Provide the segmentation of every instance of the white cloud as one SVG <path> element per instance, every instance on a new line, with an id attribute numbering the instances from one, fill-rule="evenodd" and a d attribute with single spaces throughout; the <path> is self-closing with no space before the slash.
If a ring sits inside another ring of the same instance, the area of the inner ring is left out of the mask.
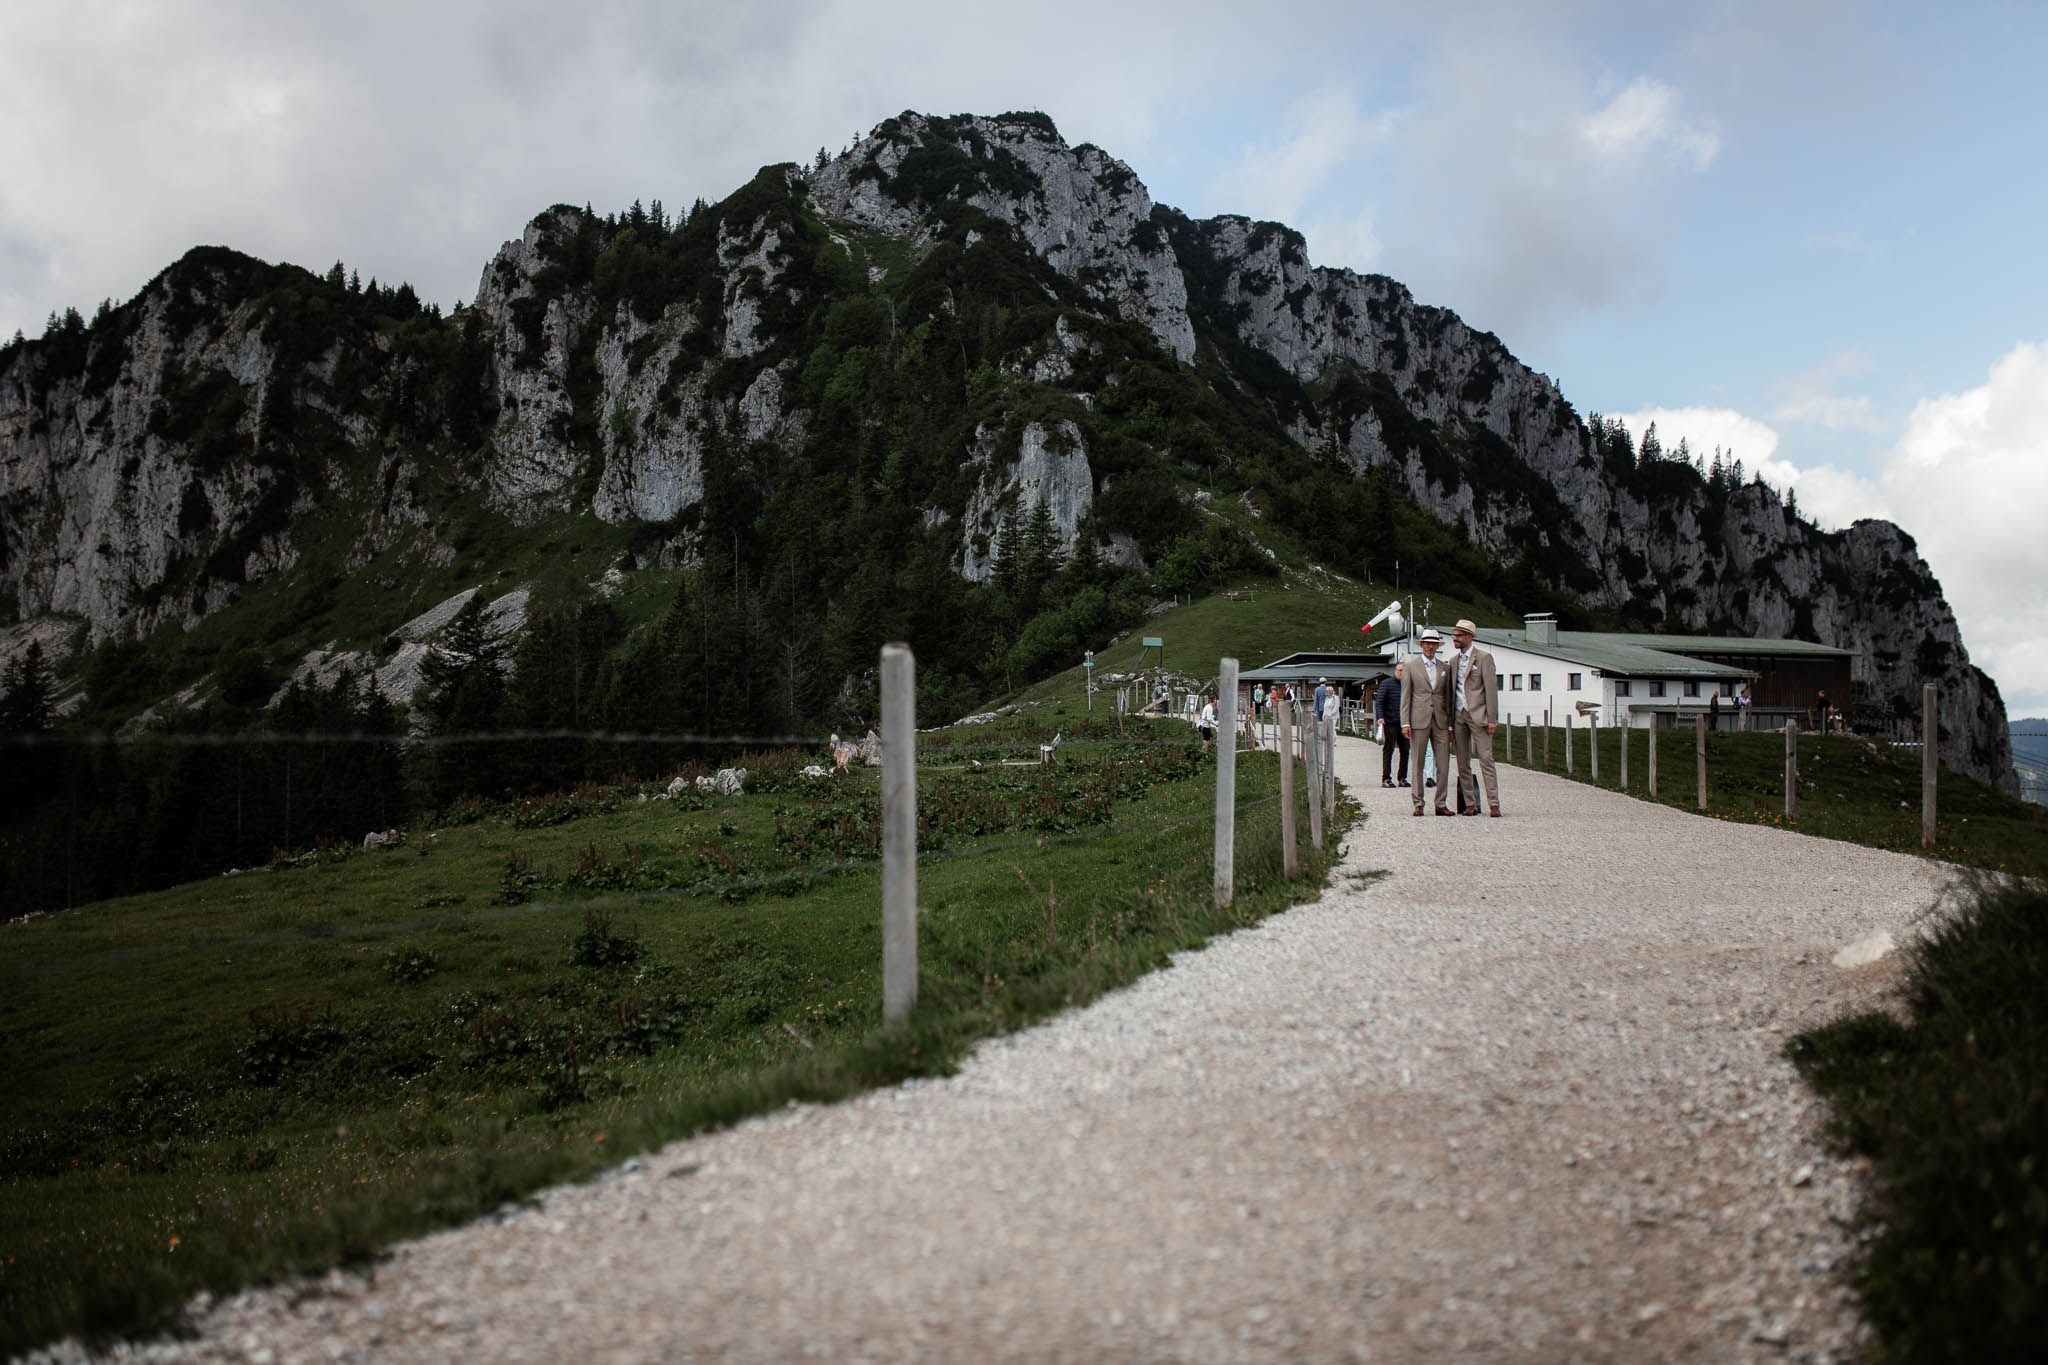
<path id="1" fill-rule="evenodd" d="M 1300 225 L 1308 244 L 1308 255 L 1313 265 L 1367 272 L 1380 271 L 1384 245 L 1377 232 L 1374 213 L 1368 211 L 1349 218 L 1312 216 Z"/>
<path id="2" fill-rule="evenodd" d="M 1747 472 L 1762 473 L 1780 443 L 1778 433 L 1767 424 L 1727 408 L 1693 406 L 1680 408 L 1654 407 L 1616 414 L 1639 443 L 1650 424 L 1656 424 L 1659 442 L 1668 453 L 1684 438 L 1692 452 L 1710 460 L 1717 446 L 1727 459 L 1741 458 Z"/>
<path id="3" fill-rule="evenodd" d="M 1304 204 L 1324 189 L 1341 170 L 1383 144 L 1400 122 L 1398 113 L 1388 112 L 1367 120 L 1348 91 L 1327 90 L 1297 102 L 1289 112 L 1295 132 L 1275 142 L 1244 146 L 1237 161 L 1217 176 L 1211 192 L 1218 204 L 1241 203 L 1258 207 L 1230 210 L 1299 225 Z"/>
<path id="4" fill-rule="evenodd" d="M 1997 679 L 2011 715 L 2048 711 L 2048 535 L 2042 534 L 2042 508 L 2048 508 L 2048 340 L 2016 345 L 1989 368 L 1985 384 L 1960 393 L 1922 399 L 1909 414 L 1874 479 L 1829 464 L 1808 468 L 1775 457 L 1776 433 L 1763 423 L 1720 409 L 1649 409 L 1619 416 L 1640 436 L 1638 421 L 1654 420 L 1667 448 L 1683 432 L 1698 446 L 1704 433 L 1740 444 L 1743 430 L 1770 434 L 1769 449 L 1752 440 L 1762 459 L 1745 463 L 1774 486 L 1796 490 L 1801 512 L 1829 530 L 1869 516 L 1892 520 L 1913 536 L 1954 611 L 1973 662 Z M 1823 370 L 1852 372 L 1858 364 L 1854 355 L 1834 358 Z"/>
<path id="5" fill-rule="evenodd" d="M 1668 83 L 1641 76 L 1615 95 L 1607 105 L 1581 121 L 1581 136 L 1603 158 L 1635 162 L 1660 152 L 1690 163 L 1693 170 L 1706 170 L 1720 152 L 1720 135 L 1712 120 L 1691 120 L 1682 115 L 1680 93 Z"/>
<path id="6" fill-rule="evenodd" d="M 1427 93 L 1401 127 L 1399 189 L 1383 202 L 1386 268 L 1423 298 L 1454 308 L 1477 326 L 1512 339 L 1517 348 L 1536 346 L 1574 317 L 1601 312 L 1636 294 L 1664 253 L 1671 214 L 1685 209 L 1680 188 L 1712 163 L 1719 143 L 1709 118 L 1687 115 L 1687 98 L 1675 84 L 1648 75 L 1619 83 L 1535 15 L 1504 10 L 1438 35 L 1415 84 Z"/>
<path id="7" fill-rule="evenodd" d="M 1955 610 L 1974 661 L 1997 679 L 2014 715 L 2048 708 L 2048 535 L 2042 534 L 2042 508 L 2048 508 L 2048 341 L 2018 344 L 1991 366 L 1986 384 L 1965 392 L 1923 400 L 1914 409 L 1877 485 L 1881 500 L 1916 540 Z"/>
<path id="8" fill-rule="evenodd" d="M 1838 393 L 1836 389 L 1843 380 L 1871 369 L 1871 357 L 1863 351 L 1851 350 L 1832 355 L 1818 365 L 1783 378 L 1770 385 L 1776 404 L 1771 414 L 1776 420 L 1814 425 L 1832 431 L 1880 432 L 1885 427 L 1876 415 L 1868 395 Z"/>

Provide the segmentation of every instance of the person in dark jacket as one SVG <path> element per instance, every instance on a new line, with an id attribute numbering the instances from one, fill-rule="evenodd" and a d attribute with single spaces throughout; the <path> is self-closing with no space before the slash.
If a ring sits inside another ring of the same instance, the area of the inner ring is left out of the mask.
<path id="1" fill-rule="evenodd" d="M 1373 714 L 1382 726 L 1383 766 L 1382 787 L 1407 786 L 1408 780 L 1409 742 L 1402 732 L 1400 715 L 1401 687 L 1398 676 L 1390 675 L 1383 680 L 1374 693 Z M 1394 757 L 1398 747 L 1399 775 L 1398 780 L 1391 776 Z"/>

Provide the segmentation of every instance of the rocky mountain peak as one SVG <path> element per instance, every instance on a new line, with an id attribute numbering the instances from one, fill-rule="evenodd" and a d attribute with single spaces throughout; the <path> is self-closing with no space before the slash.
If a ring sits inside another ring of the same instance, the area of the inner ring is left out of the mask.
<path id="1" fill-rule="evenodd" d="M 453 572 L 486 514 L 512 527 L 589 513 L 665 563 L 699 556 L 718 526 L 725 556 L 765 575 L 779 537 L 827 541 L 842 527 L 891 527 L 881 559 L 938 556 L 954 579 L 988 583 L 1036 508 L 1047 512 L 1034 544 L 1143 574 L 1213 523 L 1193 494 L 1211 482 L 1292 506 L 1298 490 L 1410 500 L 1487 561 L 1501 601 L 1546 599 L 1651 629 L 1797 636 L 1856 649 L 1860 705 L 1910 712 L 1921 680 L 1939 680 L 1962 767 L 2014 785 L 1995 684 L 1970 665 L 1953 616 L 1908 536 L 1884 522 L 1824 534 L 1792 513 L 1769 486 L 1642 454 L 1615 425 L 1581 419 L 1551 380 L 1521 364 L 1503 343 L 1384 277 L 1312 266 L 1299 231 L 1232 215 L 1197 221 L 1155 202 L 1131 168 L 1095 146 L 1069 146 L 1043 114 L 937 117 L 905 112 L 811 170 L 771 165 L 717 205 L 607 215 L 560 204 L 538 215 L 484 267 L 473 306 L 444 319 L 403 290 L 371 289 L 210 247 L 189 252 L 126 306 L 0 351 L 0 596 L 21 639 L 50 619 L 74 620 L 94 642 L 200 622 L 282 576 L 333 582 L 393 553 L 423 572 Z M 1327 511 L 1287 512 L 1338 561 L 1359 563 L 1384 525 L 1329 529 Z M 829 611 L 849 585 L 830 578 L 805 585 Z"/>
<path id="2" fill-rule="evenodd" d="M 932 118 L 908 112 L 884 123 L 810 178 L 811 204 L 823 214 L 926 246 L 948 238 L 969 245 L 998 222 L 1065 277 L 1153 334 L 1162 347 L 1184 363 L 1193 359 L 1195 342 L 1185 283 L 1170 245 L 1152 222 L 1154 203 L 1131 167 L 1093 146 L 1069 147 L 1042 113 Z"/>

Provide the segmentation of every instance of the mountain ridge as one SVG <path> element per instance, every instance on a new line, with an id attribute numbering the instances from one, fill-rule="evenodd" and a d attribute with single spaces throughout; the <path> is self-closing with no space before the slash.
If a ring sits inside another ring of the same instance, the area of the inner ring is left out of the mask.
<path id="1" fill-rule="evenodd" d="M 1093 555 L 1128 575 L 1154 574 L 1181 538 L 1203 536 L 1196 483 L 1242 495 L 1363 574 L 1392 570 L 1373 534 L 1389 495 L 1423 507 L 1461 544 L 1498 563 L 1501 598 L 1529 610 L 1572 600 L 1621 625 L 1813 638 L 1856 650 L 1860 704 L 1901 725 L 1917 714 L 1919 681 L 1939 679 L 1952 762 L 2011 789 L 2016 782 L 1995 683 L 1970 664 L 1953 616 L 1909 535 L 1882 521 L 1821 533 L 1762 484 L 1639 453 L 1618 425 L 1588 420 L 1500 343 L 1385 277 L 1312 266 L 1294 229 L 1230 216 L 1197 221 L 1154 202 L 1133 170 L 1097 147 L 1068 147 L 1044 114 L 935 118 L 906 111 L 818 166 L 771 165 L 717 206 L 607 219 L 561 205 L 540 214 L 484 267 L 474 303 L 445 319 L 388 289 L 367 305 L 338 280 L 198 249 L 109 316 L 0 354 L 0 582 L 19 629 L 52 615 L 81 620 L 94 642 L 206 618 L 260 583 L 319 558 L 309 528 L 341 504 L 359 509 L 329 572 L 357 573 L 381 554 L 444 570 L 464 562 L 465 496 L 515 526 L 580 515 L 635 530 L 633 563 L 728 561 L 767 582 L 778 545 L 884 535 L 914 509 L 916 552 L 972 584 L 988 584 L 1034 506 L 1047 507 L 1061 559 Z M 793 567 L 791 593 L 833 606 L 854 584 Z M 730 533 L 726 551 L 706 551 L 712 527 Z"/>

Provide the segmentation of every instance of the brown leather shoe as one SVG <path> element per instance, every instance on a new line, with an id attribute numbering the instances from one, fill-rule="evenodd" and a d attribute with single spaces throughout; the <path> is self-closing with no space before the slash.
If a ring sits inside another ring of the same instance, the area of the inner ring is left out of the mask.
<path id="1" fill-rule="evenodd" d="M 1501 808 L 1496 804 L 1490 807 L 1490 816 L 1493 818 L 1501 818 Z"/>
<path id="2" fill-rule="evenodd" d="M 1422 817 L 1424 813 L 1422 806 L 1416 806 L 1413 811 L 1413 815 L 1416 817 Z"/>
<path id="3" fill-rule="evenodd" d="M 1434 812 L 1436 816 L 1450 816 L 1454 813 L 1448 807 L 1442 806 L 1437 806 Z"/>

